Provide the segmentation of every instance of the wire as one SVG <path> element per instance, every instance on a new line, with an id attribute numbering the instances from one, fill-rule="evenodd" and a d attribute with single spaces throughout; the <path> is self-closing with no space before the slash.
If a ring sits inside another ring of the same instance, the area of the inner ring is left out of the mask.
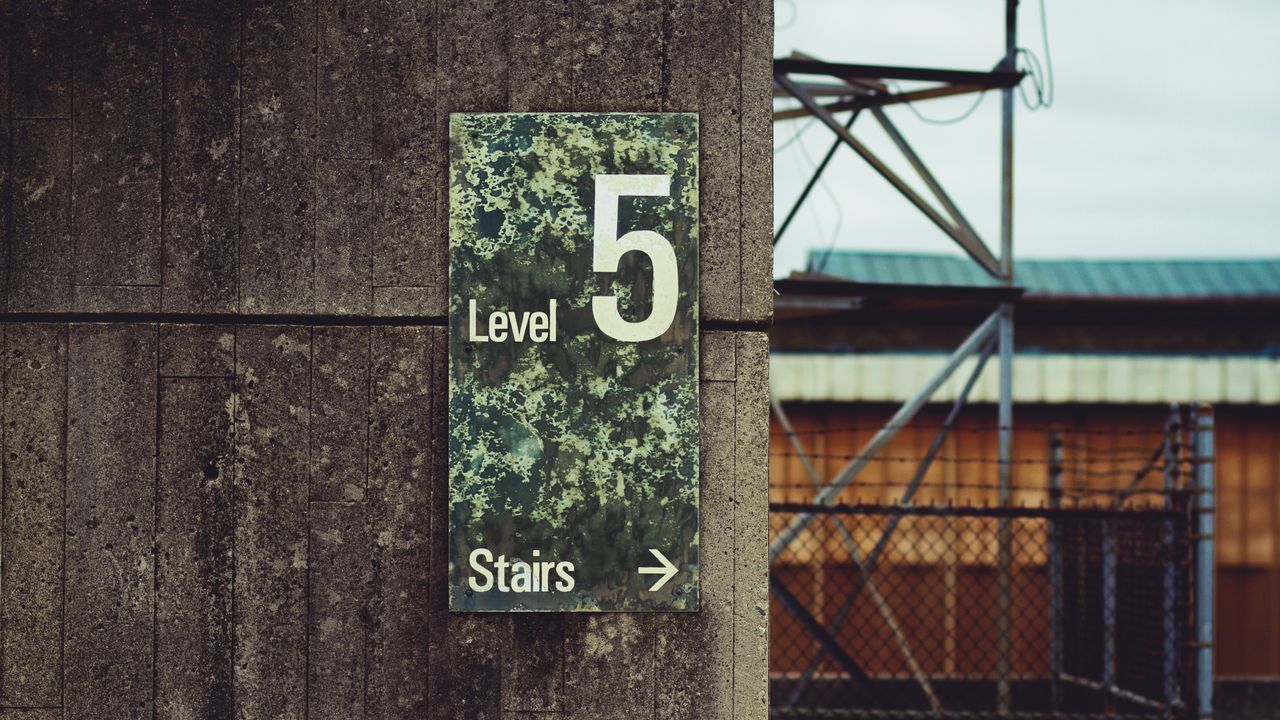
<path id="1" fill-rule="evenodd" d="M 1044 63 L 1031 49 L 1019 47 L 1017 51 L 1018 57 L 1026 60 L 1024 67 L 1032 84 L 1034 99 L 1028 94 L 1025 85 L 1019 84 L 1019 94 L 1029 110 L 1047 109 L 1053 106 L 1056 88 L 1047 24 L 1045 0 L 1039 0 L 1041 33 L 1044 56 Z"/>
<path id="2" fill-rule="evenodd" d="M 1049 38 L 1047 27 L 1047 17 L 1045 0 L 1039 2 L 1042 37 L 1047 73 L 1047 81 L 1044 108 L 1052 107 L 1056 90 L 1056 83 L 1054 75 Z"/>
<path id="3" fill-rule="evenodd" d="M 777 451 L 771 451 L 768 456 L 775 458 L 803 457 L 810 460 L 829 459 L 848 461 L 858 460 L 873 462 L 900 463 L 921 463 L 926 458 L 913 456 L 897 456 L 874 454 L 855 454 Z M 1033 465 L 1060 466 L 1065 472 L 1084 466 L 1102 464 L 1122 464 L 1124 461 L 1111 457 L 1073 459 L 1069 462 L 1061 462 L 1051 458 L 1010 458 L 1007 462 L 1013 465 Z M 998 465 L 1003 462 L 998 458 L 977 456 L 939 456 L 932 457 L 932 462 L 959 464 L 981 464 Z M 1131 476 L 1146 468 L 1138 464 L 1146 462 L 1144 457 L 1134 456 L 1127 460 L 1133 466 L 1105 471 L 1091 471 L 1117 476 Z"/>
<path id="4" fill-rule="evenodd" d="M 780 145 L 776 146 L 773 153 L 775 157 L 799 141 L 804 133 L 808 131 L 817 121 L 817 117 L 813 117 L 806 123 L 794 130 L 792 136 L 786 140 Z"/>
<path id="5" fill-rule="evenodd" d="M 1067 496 L 1100 495 L 1167 495 L 1174 496 L 1190 494 L 1194 491 L 1183 488 L 1135 488 L 1131 490 L 1114 488 L 1064 487 L 1059 489 Z M 923 490 L 998 490 L 1002 487 L 997 483 L 979 483 L 958 481 L 947 483 L 920 483 L 912 495 L 918 498 Z M 872 489 L 905 489 L 902 482 L 866 481 L 859 480 L 847 486 L 841 491 L 855 493 L 859 490 Z M 1056 489 L 1047 485 L 1014 485 L 1006 489 L 1013 493 L 1053 493 Z M 822 487 L 815 488 L 812 483 L 770 483 L 770 489 L 781 490 L 820 490 Z"/>
<path id="6" fill-rule="evenodd" d="M 833 252 L 843 224 L 843 207 L 827 183 L 825 177 L 819 177 L 819 184 L 830 200 L 836 212 L 836 219 L 829 243 L 823 254 L 821 259 L 816 265 L 815 271 L 821 273 L 824 269 Z M 812 172 L 817 172 L 817 166 L 804 143 L 799 143 L 799 149 L 809 165 Z"/>
<path id="7" fill-rule="evenodd" d="M 775 15 L 775 31 L 786 30 L 794 26 L 798 18 L 799 12 L 795 0 L 781 0 L 776 6 L 789 6 L 791 10 L 790 16 L 785 23 L 779 24 Z"/>
<path id="8" fill-rule="evenodd" d="M 931 118 L 923 114 L 918 110 L 913 102 L 907 101 L 903 103 L 919 120 L 928 124 L 943 126 L 957 124 L 969 118 L 982 103 L 986 96 L 987 90 L 983 90 L 979 93 L 969 108 L 957 116 L 950 118 Z M 895 93 L 902 94 L 904 90 L 896 83 L 890 83 Z"/>
<path id="9" fill-rule="evenodd" d="M 1060 432 L 1065 436 L 1073 435 L 1082 436 L 1145 437 L 1155 439 L 1157 443 L 1163 441 L 1164 433 L 1159 430 L 1109 430 L 1093 429 L 1085 431 L 1073 431 L 1070 427 L 1054 426 L 1020 425 L 1014 426 L 985 425 L 983 426 L 957 426 L 948 428 L 948 432 L 989 433 L 1006 429 L 1029 432 Z M 898 430 L 913 428 L 929 430 L 939 430 L 943 425 L 921 424 L 865 424 L 861 425 L 793 431 L 797 435 L 824 435 L 860 432 L 875 432 L 883 429 Z M 787 437 L 789 433 L 779 430 L 771 432 L 771 436 L 780 437 Z M 1149 448 L 1141 451 L 1148 452 Z"/>

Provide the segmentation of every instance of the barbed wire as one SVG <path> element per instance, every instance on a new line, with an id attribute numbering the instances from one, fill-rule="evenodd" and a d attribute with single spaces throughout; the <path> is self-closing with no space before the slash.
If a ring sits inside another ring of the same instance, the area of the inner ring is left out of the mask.
<path id="1" fill-rule="evenodd" d="M 1155 450 L 1163 450 L 1163 445 L 1141 447 L 1134 446 L 1110 448 L 1079 445 L 1070 445 L 1065 443 L 1061 446 L 1065 454 L 1077 453 L 1091 455 L 1119 457 L 1124 456 L 1148 456 Z"/>
<path id="2" fill-rule="evenodd" d="M 963 433 L 983 433 L 998 432 L 1004 430 L 1047 433 L 1058 432 L 1066 436 L 1089 436 L 1148 437 L 1162 441 L 1165 433 L 1161 430 L 1074 430 L 1069 427 L 1057 426 L 1021 425 L 1010 426 L 991 425 L 975 426 L 956 426 L 948 428 L 948 432 Z M 886 429 L 893 430 L 919 429 L 936 431 L 942 429 L 944 425 L 922 424 L 868 424 L 862 425 L 828 428 L 820 428 L 794 431 L 794 435 L 824 435 L 861 432 L 875 432 Z M 790 433 L 778 430 L 770 433 L 771 437 L 788 437 Z"/>
<path id="3" fill-rule="evenodd" d="M 1186 488 L 1141 487 L 1135 488 L 1104 488 L 1076 486 L 1069 486 L 1060 489 L 1065 497 L 1073 494 L 1096 495 L 1122 495 L 1127 496 L 1135 494 L 1170 495 L 1188 494 L 1194 491 Z M 983 483 L 958 481 L 953 483 L 921 483 L 912 494 L 917 497 L 923 490 L 988 490 L 997 491 L 1001 489 L 998 483 Z M 873 489 L 901 489 L 905 491 L 904 482 L 873 481 L 860 482 L 851 484 L 843 489 L 842 493 L 856 495 L 858 490 Z M 1039 493 L 1051 495 L 1055 490 L 1049 485 L 1012 485 L 1007 490 L 1017 493 Z M 821 490 L 810 483 L 795 482 L 797 483 L 770 483 L 770 489 L 785 490 Z"/>
<path id="4" fill-rule="evenodd" d="M 869 454 L 819 453 L 787 451 L 770 451 L 770 457 L 786 457 L 853 461 L 860 460 L 879 462 L 920 463 L 926 458 L 922 456 L 912 456 Z M 1124 462 L 1113 456 L 1090 458 L 1074 458 L 1066 463 L 1053 458 L 1035 457 L 1011 458 L 1006 462 L 1013 465 L 1060 465 L 1065 471 L 1075 466 L 1104 464 Z M 959 464 L 988 464 L 997 465 L 1003 462 L 1000 458 L 980 456 L 959 456 L 937 455 L 931 460 Z M 1146 463 L 1152 452 L 1146 451 L 1139 455 L 1128 456 L 1127 460 L 1135 463 Z M 1179 459 L 1177 465 L 1190 464 L 1188 459 Z M 1134 467 L 1135 471 L 1143 468 Z"/>

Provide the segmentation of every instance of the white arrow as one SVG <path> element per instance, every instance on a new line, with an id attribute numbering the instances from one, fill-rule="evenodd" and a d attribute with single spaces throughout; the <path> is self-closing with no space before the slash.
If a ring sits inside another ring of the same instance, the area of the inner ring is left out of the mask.
<path id="1" fill-rule="evenodd" d="M 661 564 L 661 566 L 641 567 L 637 569 L 640 574 L 652 574 L 660 576 L 649 589 L 649 592 L 655 592 L 678 573 L 678 568 L 673 564 L 659 551 L 651 548 L 650 552 Z"/>

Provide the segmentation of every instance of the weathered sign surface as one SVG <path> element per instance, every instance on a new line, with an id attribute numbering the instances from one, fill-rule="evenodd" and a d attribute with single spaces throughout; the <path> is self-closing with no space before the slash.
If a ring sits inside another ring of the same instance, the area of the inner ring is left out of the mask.
<path id="1" fill-rule="evenodd" d="M 449 532 L 451 609 L 481 611 L 698 610 L 699 389 L 698 384 L 698 119 L 692 114 L 573 114 L 458 114 L 451 121 L 449 354 Z"/>

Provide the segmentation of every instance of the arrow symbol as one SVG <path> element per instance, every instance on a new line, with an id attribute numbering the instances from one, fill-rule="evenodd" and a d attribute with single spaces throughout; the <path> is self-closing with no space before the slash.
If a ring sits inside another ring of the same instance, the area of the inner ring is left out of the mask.
<path id="1" fill-rule="evenodd" d="M 677 565 L 672 564 L 659 550 L 650 548 L 650 553 L 662 564 L 659 566 L 641 567 L 637 569 L 640 574 L 651 574 L 660 576 L 649 589 L 649 592 L 655 592 L 672 578 L 675 576 L 678 571 Z"/>

